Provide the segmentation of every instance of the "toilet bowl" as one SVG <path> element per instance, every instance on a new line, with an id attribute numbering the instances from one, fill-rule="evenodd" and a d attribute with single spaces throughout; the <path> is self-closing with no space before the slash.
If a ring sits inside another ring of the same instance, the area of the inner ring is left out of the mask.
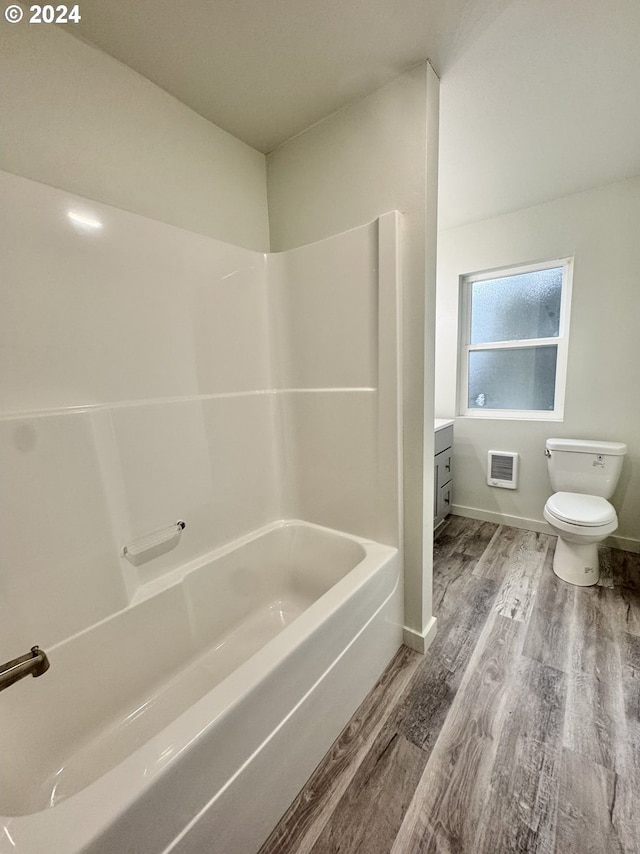
<path id="1" fill-rule="evenodd" d="M 544 517 L 558 538 L 554 560 L 554 573 L 565 581 L 580 586 L 589 586 L 597 583 L 599 576 L 598 544 L 617 529 L 618 521 L 615 509 L 607 500 L 599 496 L 576 493 L 558 492 L 551 496 L 545 504 L 543 512 Z"/>
<path id="2" fill-rule="evenodd" d="M 616 488 L 622 468 L 622 461 L 627 449 L 625 444 L 617 442 L 567 439 L 547 439 L 545 452 L 552 487 L 557 491 L 548 498 L 543 510 L 543 516 L 558 538 L 553 564 L 554 573 L 566 582 L 581 586 L 595 585 L 599 579 L 598 544 L 617 529 L 618 521 L 615 508 L 608 501 Z"/>

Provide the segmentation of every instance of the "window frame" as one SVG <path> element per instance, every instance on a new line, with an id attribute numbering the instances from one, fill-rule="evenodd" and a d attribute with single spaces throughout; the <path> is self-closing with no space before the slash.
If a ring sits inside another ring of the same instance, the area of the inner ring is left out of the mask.
<path id="1" fill-rule="evenodd" d="M 458 412 L 459 417 L 507 420 L 558 421 L 564 420 L 564 409 L 568 354 L 570 315 L 574 257 L 565 257 L 541 262 L 520 264 L 467 274 L 460 276 L 460 308 L 459 331 Z M 478 282 L 555 268 L 563 268 L 558 337 L 527 339 L 471 344 L 471 305 L 472 285 Z M 468 407 L 468 384 L 469 352 L 479 350 L 520 349 L 545 346 L 557 346 L 557 353 L 554 400 L 554 410 L 532 410 L 473 408 Z"/>

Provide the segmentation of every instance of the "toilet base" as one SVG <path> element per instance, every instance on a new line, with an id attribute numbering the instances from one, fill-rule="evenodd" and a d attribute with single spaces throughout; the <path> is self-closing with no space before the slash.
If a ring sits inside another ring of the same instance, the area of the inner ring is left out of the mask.
<path id="1" fill-rule="evenodd" d="M 596 543 L 581 544 L 568 542 L 558 536 L 553 563 L 553 571 L 560 578 L 568 583 L 580 586 L 593 586 L 599 581 L 599 568 L 598 547 Z"/>

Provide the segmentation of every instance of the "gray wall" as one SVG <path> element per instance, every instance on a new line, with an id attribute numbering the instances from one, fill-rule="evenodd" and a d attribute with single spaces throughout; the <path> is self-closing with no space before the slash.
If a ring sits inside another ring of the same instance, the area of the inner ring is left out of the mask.
<path id="1" fill-rule="evenodd" d="M 552 422 L 457 418 L 455 426 L 456 476 L 454 482 L 454 503 L 460 513 L 546 530 L 541 511 L 551 491 L 543 455 L 545 438 L 554 436 L 625 441 L 629 448 L 621 481 L 613 500 L 620 520 L 616 543 L 624 548 L 637 549 L 640 544 L 640 335 L 639 297 L 640 259 L 640 179 L 636 178 L 561 198 L 502 216 L 443 231 L 439 235 L 437 308 L 436 413 L 442 417 L 456 414 L 456 385 L 459 277 L 464 274 L 498 267 L 575 255 L 567 380 L 564 421 Z M 521 455 L 520 486 L 515 492 L 486 486 L 486 454 L 489 449 L 516 451 Z"/>

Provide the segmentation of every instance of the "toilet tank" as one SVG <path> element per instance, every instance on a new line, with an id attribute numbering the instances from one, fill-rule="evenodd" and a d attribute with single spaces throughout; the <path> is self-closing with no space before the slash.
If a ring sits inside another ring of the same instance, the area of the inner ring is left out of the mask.
<path id="1" fill-rule="evenodd" d="M 546 452 L 548 469 L 552 487 L 555 492 L 561 491 L 595 495 L 608 499 L 614 492 L 621 473 L 623 458 L 627 451 L 625 443 L 604 441 L 551 438 L 546 440 Z"/>

